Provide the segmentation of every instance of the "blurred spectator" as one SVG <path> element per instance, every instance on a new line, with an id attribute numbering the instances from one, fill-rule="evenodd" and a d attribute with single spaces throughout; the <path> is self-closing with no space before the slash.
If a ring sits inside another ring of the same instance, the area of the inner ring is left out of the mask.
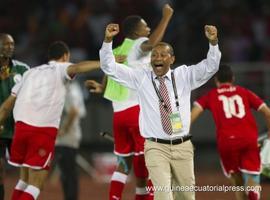
<path id="1" fill-rule="evenodd" d="M 74 82 L 67 84 L 68 91 L 66 95 L 66 99 L 60 128 L 58 137 L 56 141 L 56 151 L 55 158 L 61 172 L 61 182 L 64 196 L 64 200 L 75 200 L 79 199 L 79 187 L 78 174 L 76 166 L 76 159 L 77 153 L 82 135 L 80 125 L 80 119 L 86 115 L 86 109 L 84 104 L 82 92 L 78 83 L 74 81 Z"/>
<path id="2" fill-rule="evenodd" d="M 203 25 L 207 23 L 216 25 L 220 30 L 220 34 L 223 39 L 220 43 L 221 48 L 223 52 L 223 60 L 227 62 L 258 61 L 270 61 L 270 40 L 268 39 L 270 35 L 270 2 L 265 0 L 255 1 L 249 1 L 241 0 L 237 1 L 229 0 L 222 0 L 218 1 L 210 0 L 201 1 L 197 0 L 192 1 L 184 0 L 180 1 L 172 0 L 146 0 L 142 1 L 134 0 L 83 0 L 35 1 L 33 0 L 16 2 L 16 7 L 14 7 L 15 0 L 2 0 L 0 11 L 1 15 L 0 22 L 0 29 L 10 33 L 15 36 L 18 48 L 17 57 L 22 58 L 31 65 L 37 65 L 47 59 L 41 56 L 46 54 L 41 50 L 47 47 L 43 45 L 49 43 L 53 40 L 59 39 L 64 40 L 71 45 L 71 48 L 81 49 L 89 58 L 98 58 L 98 50 L 101 44 L 105 25 L 110 21 L 120 22 L 128 15 L 136 14 L 140 15 L 148 21 L 151 22 L 150 27 L 156 26 L 159 18 L 160 9 L 164 3 L 170 3 L 175 9 L 175 15 L 165 37 L 165 41 L 173 44 L 179 63 L 191 63 L 200 60 L 205 49 L 196 48 L 207 42 L 198 36 Z M 116 41 L 122 41 L 121 37 Z M 187 47 L 190 51 L 186 51 Z"/>

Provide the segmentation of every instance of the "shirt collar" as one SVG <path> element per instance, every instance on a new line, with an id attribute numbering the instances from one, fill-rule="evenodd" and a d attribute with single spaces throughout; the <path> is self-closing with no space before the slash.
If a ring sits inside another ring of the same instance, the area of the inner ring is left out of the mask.
<path id="1" fill-rule="evenodd" d="M 171 74 L 172 70 L 170 68 L 167 73 L 164 75 L 163 76 L 164 78 L 169 80 L 170 82 L 172 79 Z M 152 70 L 154 79 L 157 79 L 158 78 L 156 74 L 155 74 Z"/>
<path id="2" fill-rule="evenodd" d="M 221 83 L 218 88 L 224 88 L 229 87 L 234 85 L 231 83 Z"/>

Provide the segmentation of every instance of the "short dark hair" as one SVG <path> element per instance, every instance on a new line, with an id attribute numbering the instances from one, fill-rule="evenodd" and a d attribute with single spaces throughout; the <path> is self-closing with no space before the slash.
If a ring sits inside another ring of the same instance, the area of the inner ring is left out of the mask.
<path id="1" fill-rule="evenodd" d="M 225 64 L 221 64 L 218 71 L 215 76 L 216 76 L 217 80 L 222 83 L 228 82 L 232 82 L 233 80 L 233 76 L 234 76 L 230 66 Z"/>
<path id="2" fill-rule="evenodd" d="M 174 56 L 174 50 L 172 46 L 168 43 L 164 42 L 159 42 L 153 47 L 160 46 L 165 46 L 169 47 L 169 52 L 171 56 Z"/>
<path id="3" fill-rule="evenodd" d="M 56 41 L 54 42 L 49 46 L 48 51 L 48 59 L 51 60 L 55 60 L 59 59 L 65 54 L 70 53 L 69 48 L 65 42 L 61 41 Z"/>
<path id="4" fill-rule="evenodd" d="M 136 29 L 138 24 L 142 19 L 143 18 L 137 15 L 131 15 L 127 17 L 126 17 L 122 24 L 122 29 L 125 36 L 128 36 L 133 34 Z"/>

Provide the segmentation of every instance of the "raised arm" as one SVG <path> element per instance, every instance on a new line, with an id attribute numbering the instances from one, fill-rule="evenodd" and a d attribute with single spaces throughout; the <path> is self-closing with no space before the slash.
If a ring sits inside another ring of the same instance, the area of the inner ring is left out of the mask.
<path id="1" fill-rule="evenodd" d="M 205 29 L 205 35 L 209 42 L 209 48 L 206 59 L 203 60 L 199 63 L 195 65 L 191 65 L 191 66 L 185 68 L 186 72 L 187 72 L 186 76 L 191 86 L 191 90 L 199 87 L 203 84 L 207 82 L 218 70 L 220 62 L 221 57 L 221 53 L 218 47 L 218 41 L 217 30 L 215 26 L 210 25 L 206 25 L 204 29 Z"/>
<path id="2" fill-rule="evenodd" d="M 165 4 L 163 8 L 163 13 L 162 18 L 160 21 L 158 25 L 149 37 L 149 40 L 145 41 L 141 46 L 141 50 L 145 52 L 147 51 L 151 51 L 153 47 L 154 46 L 159 42 L 161 41 L 164 35 L 170 20 L 173 14 L 173 9 L 167 4 Z"/>
<path id="3" fill-rule="evenodd" d="M 262 113 L 264 116 L 266 123 L 268 131 L 268 139 L 270 139 L 270 110 L 269 108 L 265 103 L 258 111 Z"/>
<path id="4" fill-rule="evenodd" d="M 130 67 L 125 67 L 127 66 L 116 62 L 113 54 L 112 47 L 112 43 L 113 37 L 119 33 L 119 25 L 117 24 L 109 24 L 106 28 L 104 41 L 101 49 L 100 50 L 100 56 L 101 68 L 104 72 L 107 75 L 114 80 L 123 85 L 132 89 L 137 89 L 140 82 L 142 75 L 143 72 L 137 69 L 133 69 Z"/>
<path id="5" fill-rule="evenodd" d="M 84 61 L 82 62 L 81 62 L 77 64 L 70 65 L 67 69 L 67 72 L 70 77 L 72 77 L 77 74 L 82 73 L 84 73 L 89 72 L 94 70 L 99 69 L 100 65 L 100 62 L 98 61 Z"/>

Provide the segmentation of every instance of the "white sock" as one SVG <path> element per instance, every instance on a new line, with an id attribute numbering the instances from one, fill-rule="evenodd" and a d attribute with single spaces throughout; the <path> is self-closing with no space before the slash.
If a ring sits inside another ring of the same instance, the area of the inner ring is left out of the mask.
<path id="1" fill-rule="evenodd" d="M 35 200 L 36 200 L 40 192 L 40 189 L 32 185 L 28 185 L 26 189 L 23 191 L 29 194 L 34 197 Z"/>
<path id="2" fill-rule="evenodd" d="M 120 172 L 114 172 L 111 179 L 113 181 L 117 181 L 122 183 L 125 184 L 128 177 L 127 175 Z"/>
<path id="3" fill-rule="evenodd" d="M 147 195 L 148 193 L 148 192 L 145 187 L 136 187 L 136 195 Z"/>
<path id="4" fill-rule="evenodd" d="M 23 191 L 27 188 L 28 184 L 22 180 L 20 179 L 17 183 L 15 187 L 15 190 Z"/>

